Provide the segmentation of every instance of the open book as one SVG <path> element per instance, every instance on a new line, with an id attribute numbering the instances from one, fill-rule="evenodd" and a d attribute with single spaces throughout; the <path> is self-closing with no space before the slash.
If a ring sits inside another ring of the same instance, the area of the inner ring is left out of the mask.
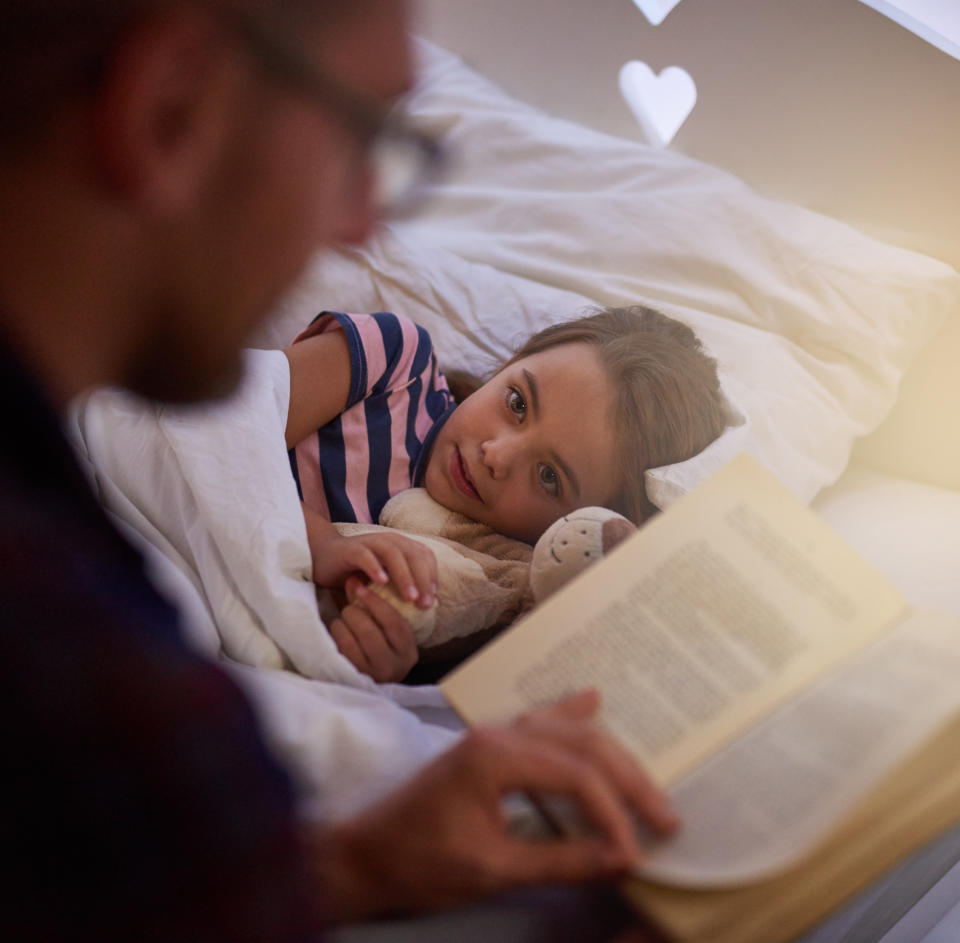
<path id="1" fill-rule="evenodd" d="M 601 690 L 603 702 L 598 721 L 629 749 L 656 780 L 667 787 L 685 826 L 675 838 L 649 846 L 643 867 L 628 891 L 677 940 L 785 941 L 909 851 L 960 817 L 960 620 L 937 613 L 914 611 L 886 580 L 751 457 L 743 455 L 653 521 L 446 678 L 441 687 L 458 712 L 470 723 L 497 722 L 587 686 Z"/>

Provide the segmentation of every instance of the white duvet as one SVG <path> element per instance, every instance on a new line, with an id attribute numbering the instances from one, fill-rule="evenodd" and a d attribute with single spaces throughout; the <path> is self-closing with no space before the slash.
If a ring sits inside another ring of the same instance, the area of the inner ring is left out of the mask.
<path id="1" fill-rule="evenodd" d="M 418 713 L 443 705 L 435 688 L 410 689 L 395 685 L 378 686 L 339 654 L 319 616 L 304 523 L 284 441 L 290 374 L 282 352 L 256 350 L 247 352 L 245 381 L 235 397 L 223 404 L 187 409 L 158 407 L 117 391 L 98 391 L 74 407 L 70 430 L 104 504 L 148 556 L 156 582 L 179 603 L 190 643 L 211 656 L 222 654 L 236 677 L 255 699 L 273 744 L 301 777 L 304 793 L 318 815 L 347 814 L 398 782 L 452 740 L 452 730 L 422 720 Z M 439 712 L 448 724 L 450 712 Z"/>

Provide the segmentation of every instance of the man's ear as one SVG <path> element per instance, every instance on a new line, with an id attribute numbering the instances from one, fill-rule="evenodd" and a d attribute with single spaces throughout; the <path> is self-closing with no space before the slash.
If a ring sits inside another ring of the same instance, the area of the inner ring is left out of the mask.
<path id="1" fill-rule="evenodd" d="M 241 66 L 223 26 L 203 11 L 188 4 L 174 4 L 138 22 L 120 39 L 98 89 L 93 107 L 93 158 L 102 183 L 120 196 L 157 215 L 174 215 L 195 201 L 209 172 L 214 168 L 231 127 L 232 109 L 240 101 Z"/>

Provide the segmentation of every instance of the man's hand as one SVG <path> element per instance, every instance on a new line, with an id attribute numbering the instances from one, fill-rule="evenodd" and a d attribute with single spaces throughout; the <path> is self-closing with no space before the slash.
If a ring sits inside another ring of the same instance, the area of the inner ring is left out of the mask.
<path id="1" fill-rule="evenodd" d="M 659 832 L 667 833 L 677 826 L 666 800 L 625 751 L 590 721 L 599 702 L 596 693 L 586 692 L 522 717 L 506 728 L 476 729 L 386 800 L 350 822 L 316 833 L 312 838 L 317 850 L 315 859 L 331 919 L 348 920 L 383 913 L 408 912 L 454 905 L 517 886 L 559 882 L 582 882 L 618 876 L 640 860 L 634 821 L 637 815 Z M 500 803 L 506 794 L 519 791 L 539 795 L 564 795 L 574 800 L 597 828 L 596 835 L 535 841 L 512 837 Z"/>
<path id="2" fill-rule="evenodd" d="M 392 605 L 375 593 L 368 590 L 358 578 L 347 579 L 345 588 L 349 602 L 329 626 L 329 631 L 339 651 L 359 670 L 379 682 L 400 681 L 407 675 L 419 658 L 415 638 L 408 623 Z"/>

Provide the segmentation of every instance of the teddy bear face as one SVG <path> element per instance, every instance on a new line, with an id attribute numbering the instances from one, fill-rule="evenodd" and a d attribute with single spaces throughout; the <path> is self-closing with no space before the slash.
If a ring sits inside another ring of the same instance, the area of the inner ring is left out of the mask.
<path id="1" fill-rule="evenodd" d="M 531 567 L 531 583 L 535 599 L 540 602 L 591 564 L 602 558 L 615 544 L 635 530 L 632 524 L 616 512 L 601 507 L 590 507 L 577 510 L 557 520 L 537 542 Z"/>

